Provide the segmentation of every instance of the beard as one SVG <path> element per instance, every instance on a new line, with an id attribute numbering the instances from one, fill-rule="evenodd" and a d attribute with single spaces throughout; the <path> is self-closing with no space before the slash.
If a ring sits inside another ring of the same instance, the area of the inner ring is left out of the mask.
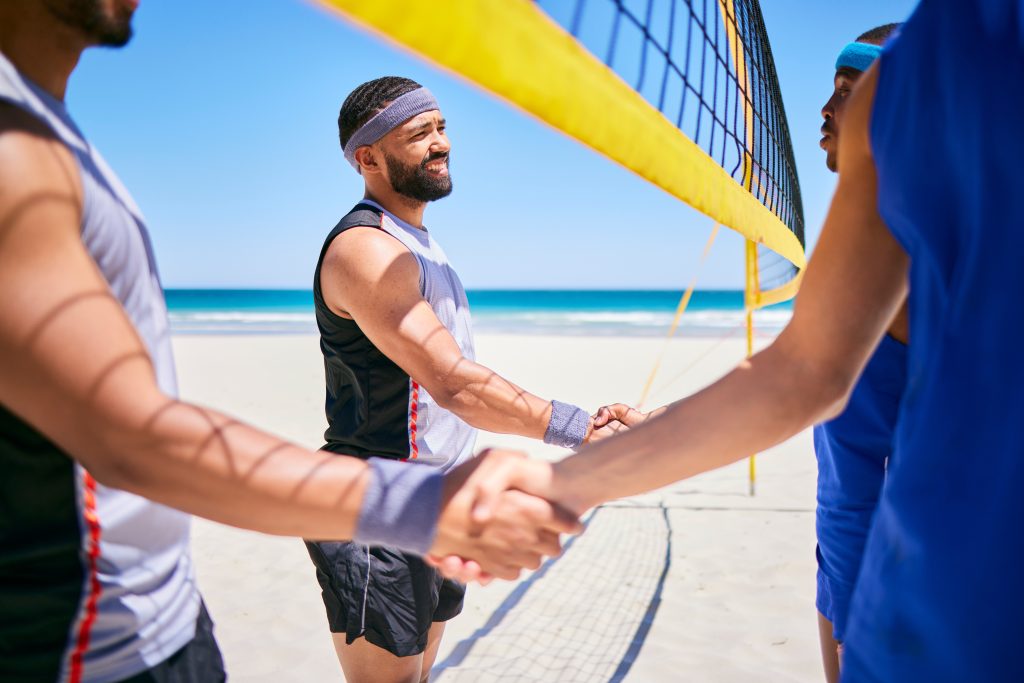
<path id="1" fill-rule="evenodd" d="M 419 165 L 405 165 L 397 159 L 385 153 L 384 157 L 392 188 L 396 192 L 411 199 L 422 202 L 429 202 L 446 197 L 452 192 L 453 186 L 450 174 L 442 176 L 437 176 L 429 172 L 425 167 L 430 163 L 443 158 L 447 168 L 448 153 L 428 155 Z"/>
<path id="2" fill-rule="evenodd" d="M 46 5 L 54 17 L 66 25 L 79 31 L 93 44 L 111 47 L 121 47 L 127 44 L 132 36 L 131 22 L 134 11 L 122 6 L 105 9 L 103 0 L 46 0 Z"/>

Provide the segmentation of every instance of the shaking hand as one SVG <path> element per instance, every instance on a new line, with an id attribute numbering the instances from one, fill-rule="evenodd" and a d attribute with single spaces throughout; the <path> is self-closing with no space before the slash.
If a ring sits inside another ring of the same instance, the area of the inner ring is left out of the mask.
<path id="1" fill-rule="evenodd" d="M 449 472 L 445 478 L 445 488 L 437 535 L 428 561 L 447 577 L 463 581 L 488 581 L 491 577 L 515 579 L 523 568 L 536 569 L 545 556 L 557 556 L 561 551 L 559 533 L 579 533 L 582 528 L 576 517 L 544 499 L 551 483 L 551 464 L 542 461 L 530 460 L 522 453 L 502 450 L 489 450 Z"/>
<path id="2" fill-rule="evenodd" d="M 649 414 L 643 413 L 625 404 L 617 403 L 602 407 L 592 417 L 592 430 L 586 443 L 595 443 L 639 424 L 648 418 Z"/>

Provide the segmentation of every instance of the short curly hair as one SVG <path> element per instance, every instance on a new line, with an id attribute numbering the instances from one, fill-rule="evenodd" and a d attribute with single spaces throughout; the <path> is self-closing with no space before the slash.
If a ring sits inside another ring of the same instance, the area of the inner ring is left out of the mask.
<path id="1" fill-rule="evenodd" d="M 370 119 L 397 98 L 423 86 L 408 78 L 393 76 L 385 76 L 364 83 L 357 87 L 346 97 L 339 112 L 338 123 L 340 144 L 343 149 L 353 134 Z"/>
<path id="2" fill-rule="evenodd" d="M 882 45 L 900 28 L 901 23 L 890 23 L 872 29 L 858 36 L 856 42 L 868 43 Z"/>

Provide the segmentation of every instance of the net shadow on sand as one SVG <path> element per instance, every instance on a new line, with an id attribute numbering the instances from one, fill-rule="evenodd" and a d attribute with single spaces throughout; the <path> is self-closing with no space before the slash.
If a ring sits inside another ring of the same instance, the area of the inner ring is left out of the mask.
<path id="1" fill-rule="evenodd" d="M 622 682 L 640 652 L 660 605 L 663 586 L 670 566 L 672 532 L 665 507 L 606 506 L 596 510 L 588 520 L 585 533 L 572 539 L 561 557 L 550 560 L 515 589 L 475 634 L 457 644 L 450 655 L 434 667 L 431 679 L 440 683 L 546 681 L 592 683 L 596 681 Z"/>

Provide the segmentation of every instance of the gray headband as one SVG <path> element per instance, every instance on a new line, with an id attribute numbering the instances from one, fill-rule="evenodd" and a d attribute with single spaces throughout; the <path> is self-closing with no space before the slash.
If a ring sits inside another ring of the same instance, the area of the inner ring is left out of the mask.
<path id="1" fill-rule="evenodd" d="M 355 169 L 359 171 L 359 165 L 355 157 L 356 150 L 360 147 L 372 144 L 405 121 L 423 112 L 439 109 L 439 105 L 430 91 L 423 86 L 396 98 L 385 108 L 360 127 L 351 137 L 344 148 L 344 156 Z"/>

